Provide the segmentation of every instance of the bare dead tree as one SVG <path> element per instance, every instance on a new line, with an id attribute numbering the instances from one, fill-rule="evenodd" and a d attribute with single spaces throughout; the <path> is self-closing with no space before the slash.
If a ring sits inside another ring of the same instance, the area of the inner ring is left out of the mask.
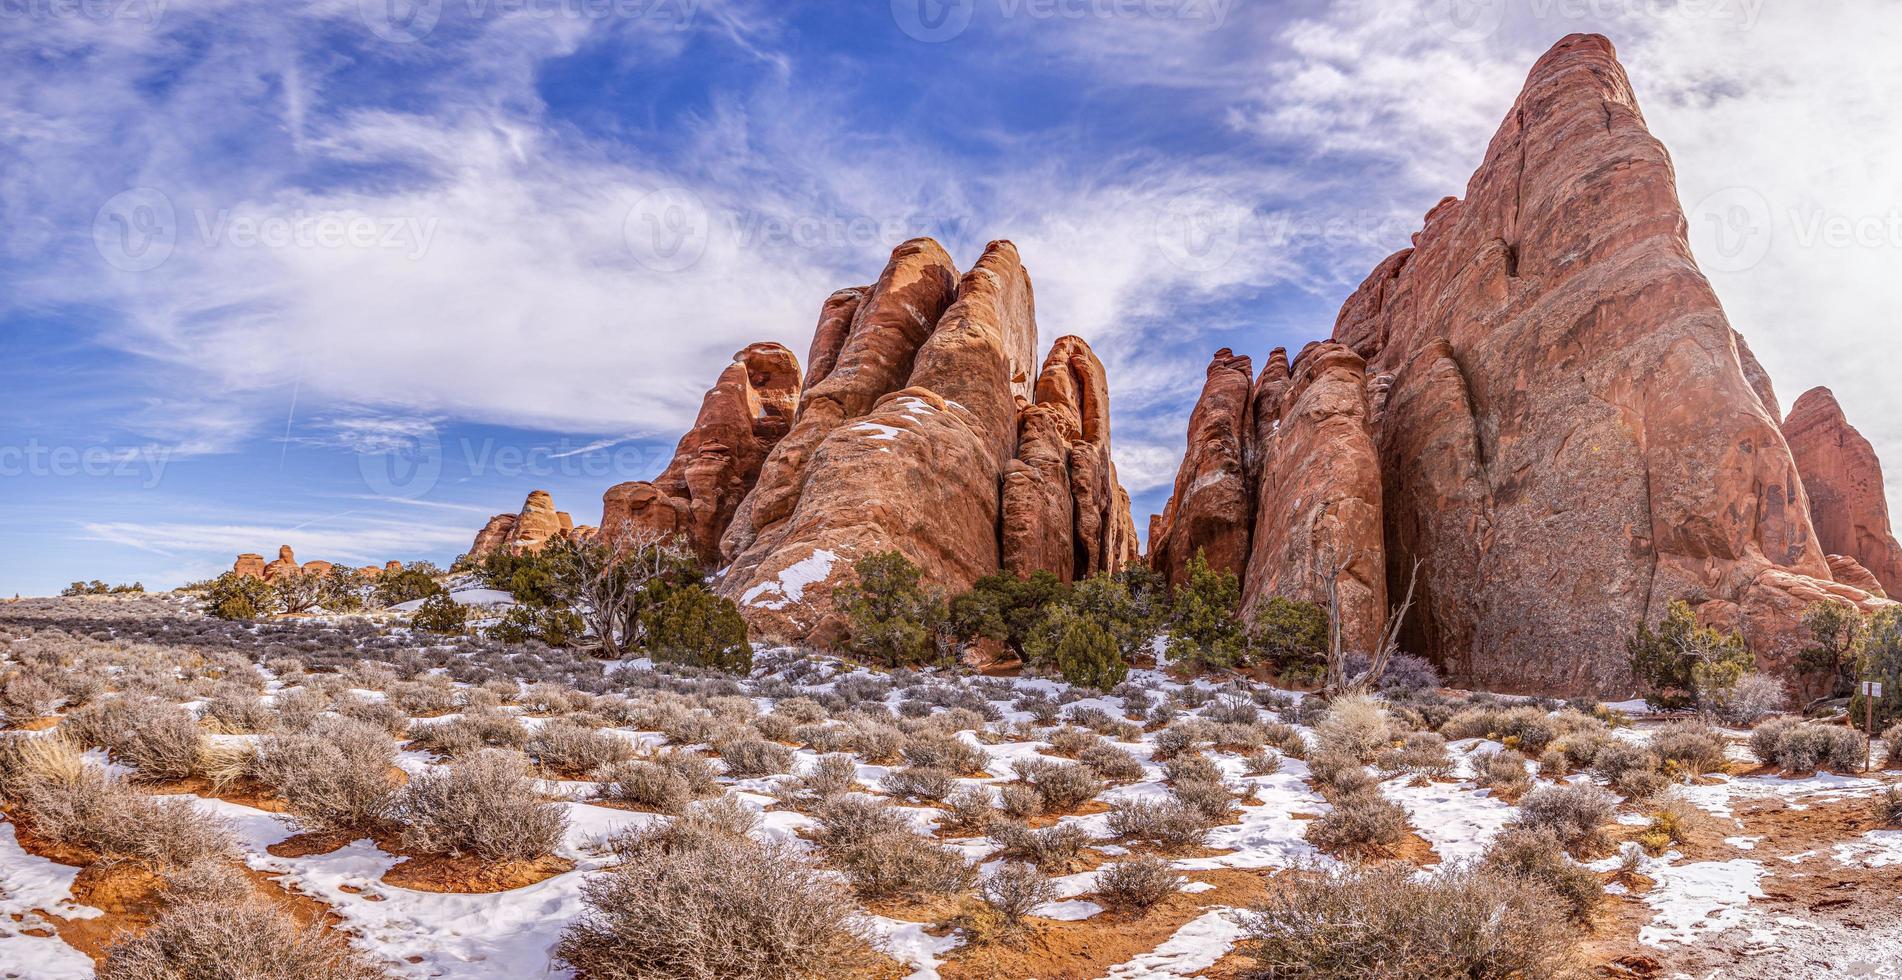
<path id="1" fill-rule="evenodd" d="M 601 533 L 591 540 L 563 539 L 558 543 L 563 591 L 574 598 L 593 638 L 594 649 L 605 656 L 619 660 L 638 639 L 638 609 L 644 586 L 691 556 L 678 537 L 624 523 L 613 534 Z"/>
<path id="2" fill-rule="evenodd" d="M 1367 672 L 1352 682 L 1353 690 L 1365 691 L 1376 685 L 1387 669 L 1393 655 L 1398 652 L 1398 638 L 1406 617 L 1412 606 L 1421 562 L 1417 558 L 1412 566 L 1407 589 L 1402 603 L 1390 610 L 1387 624 Z"/>

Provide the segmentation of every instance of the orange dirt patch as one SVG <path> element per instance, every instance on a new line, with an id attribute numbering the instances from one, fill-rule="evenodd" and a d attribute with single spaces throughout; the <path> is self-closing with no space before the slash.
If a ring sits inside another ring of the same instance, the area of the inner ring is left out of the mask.
<path id="1" fill-rule="evenodd" d="M 391 868 L 382 878 L 383 883 L 412 890 L 445 893 L 473 894 L 501 892 L 529 886 L 574 869 L 574 862 L 551 855 L 531 861 L 494 861 L 471 855 L 457 857 L 441 856 L 411 857 Z"/>
<path id="2" fill-rule="evenodd" d="M 1029 933 L 1014 942 L 998 942 L 969 947 L 954 953 L 939 972 L 947 980 L 973 980 L 997 977 L 1034 977 L 1040 980 L 1086 980 L 1104 975 L 1112 966 L 1157 948 L 1188 922 L 1214 907 L 1244 907 L 1260 902 L 1270 892 L 1270 877 L 1254 871 L 1223 870 L 1186 874 L 1189 879 L 1215 885 L 1214 889 L 1196 894 L 1176 894 L 1144 915 L 1128 916 L 1107 911 L 1084 921 L 1066 922 L 1032 919 Z"/>
<path id="3" fill-rule="evenodd" d="M 163 907 L 162 880 L 142 865 L 128 862 L 111 865 L 93 865 L 83 869 L 74 881 L 72 891 L 75 902 L 99 908 L 106 914 L 94 918 L 68 919 L 41 910 L 40 914 L 52 924 L 60 939 L 99 963 L 103 962 L 109 948 L 114 942 L 144 931 Z"/>
<path id="4" fill-rule="evenodd" d="M 185 779 L 143 783 L 143 788 L 151 795 L 163 796 L 188 794 L 206 798 L 212 798 L 273 813 L 285 812 L 285 804 L 265 785 L 249 778 L 238 779 L 219 786 L 202 777 L 190 777 Z"/>
<path id="5" fill-rule="evenodd" d="M 348 832 L 333 833 L 302 833 L 294 835 L 266 848 L 267 853 L 277 857 L 296 858 L 329 854 L 365 836 Z"/>
<path id="6" fill-rule="evenodd" d="M 23 731 L 36 732 L 49 730 L 57 726 L 60 720 L 59 716 L 48 716 L 29 720 L 10 723 L 0 729 L 6 731 Z"/>

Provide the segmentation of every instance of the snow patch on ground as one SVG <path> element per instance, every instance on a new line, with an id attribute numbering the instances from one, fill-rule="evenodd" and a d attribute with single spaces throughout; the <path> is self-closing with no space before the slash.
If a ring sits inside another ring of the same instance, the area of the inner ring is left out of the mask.
<path id="1" fill-rule="evenodd" d="M 1652 923 L 1642 928 L 1639 941 L 1653 947 L 1675 942 L 1689 944 L 1742 923 L 1750 900 L 1763 897 L 1760 881 L 1769 872 L 1760 862 L 1743 858 L 1720 862 L 1699 862 L 1658 867 L 1650 872 L 1657 884 L 1642 897 L 1657 913 Z"/>
<path id="2" fill-rule="evenodd" d="M 1879 868 L 1902 864 L 1902 830 L 1874 830 L 1865 834 L 1862 839 L 1835 845 L 1834 858 L 1838 863 L 1859 865 L 1872 868 Z"/>
<path id="3" fill-rule="evenodd" d="M 1110 980 L 1133 980 L 1139 978 L 1187 977 L 1209 968 L 1221 959 L 1246 933 L 1235 909 L 1217 909 L 1190 921 L 1155 950 L 1115 966 L 1105 975 Z"/>

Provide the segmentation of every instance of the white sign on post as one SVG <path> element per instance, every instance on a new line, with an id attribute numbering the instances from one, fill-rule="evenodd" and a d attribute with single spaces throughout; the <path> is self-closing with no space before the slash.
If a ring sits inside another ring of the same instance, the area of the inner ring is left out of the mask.
<path id="1" fill-rule="evenodd" d="M 1883 690 L 1881 682 L 1873 681 L 1863 681 L 1861 684 L 1861 695 L 1868 697 L 1881 697 Z"/>

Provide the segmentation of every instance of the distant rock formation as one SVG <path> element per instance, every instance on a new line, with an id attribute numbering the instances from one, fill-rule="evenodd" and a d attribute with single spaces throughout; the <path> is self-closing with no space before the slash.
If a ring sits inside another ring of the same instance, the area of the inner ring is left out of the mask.
<path id="1" fill-rule="evenodd" d="M 1782 427 L 1808 495 L 1809 511 L 1821 547 L 1835 557 L 1846 556 L 1861 566 L 1889 596 L 1902 596 L 1902 547 L 1892 532 L 1881 465 L 1871 444 L 1849 423 L 1830 389 L 1818 386 L 1799 397 Z M 1839 574 L 1835 578 L 1847 584 L 1856 584 Z"/>
<path id="2" fill-rule="evenodd" d="M 535 489 L 528 494 L 520 511 L 512 514 L 499 514 L 492 517 L 476 535 L 467 553 L 471 557 L 479 557 L 500 548 L 519 554 L 537 552 L 554 540 L 580 533 L 567 512 L 556 511 L 549 492 Z"/>
<path id="3" fill-rule="evenodd" d="M 1213 569 L 1244 576 L 1249 558 L 1249 523 L 1252 518 L 1252 492 L 1243 453 L 1252 435 L 1249 414 L 1253 380 L 1252 361 L 1225 348 L 1217 352 L 1207 370 L 1205 383 L 1189 419 L 1187 450 L 1165 511 L 1151 521 L 1150 566 L 1174 586 L 1184 583 L 1186 565 L 1200 553 Z"/>
<path id="4" fill-rule="evenodd" d="M 604 496 L 602 526 L 614 540 L 641 532 L 667 538 L 683 536 L 703 564 L 710 569 L 719 564 L 721 538 L 746 495 L 752 490 L 768 453 L 789 431 L 799 398 L 800 372 L 796 356 L 777 343 L 759 343 L 740 350 L 705 397 L 693 427 L 681 438 L 671 462 L 655 480 L 626 482 L 609 489 Z"/>
<path id="5" fill-rule="evenodd" d="M 253 553 L 242 553 L 237 556 L 232 572 L 240 577 L 261 579 L 265 577 L 265 563 L 261 554 Z"/>
<path id="6" fill-rule="evenodd" d="M 284 545 L 279 548 L 278 558 L 265 566 L 262 577 L 267 581 L 273 581 L 283 577 L 303 575 L 303 569 L 294 556 L 293 549 L 288 545 Z"/>

